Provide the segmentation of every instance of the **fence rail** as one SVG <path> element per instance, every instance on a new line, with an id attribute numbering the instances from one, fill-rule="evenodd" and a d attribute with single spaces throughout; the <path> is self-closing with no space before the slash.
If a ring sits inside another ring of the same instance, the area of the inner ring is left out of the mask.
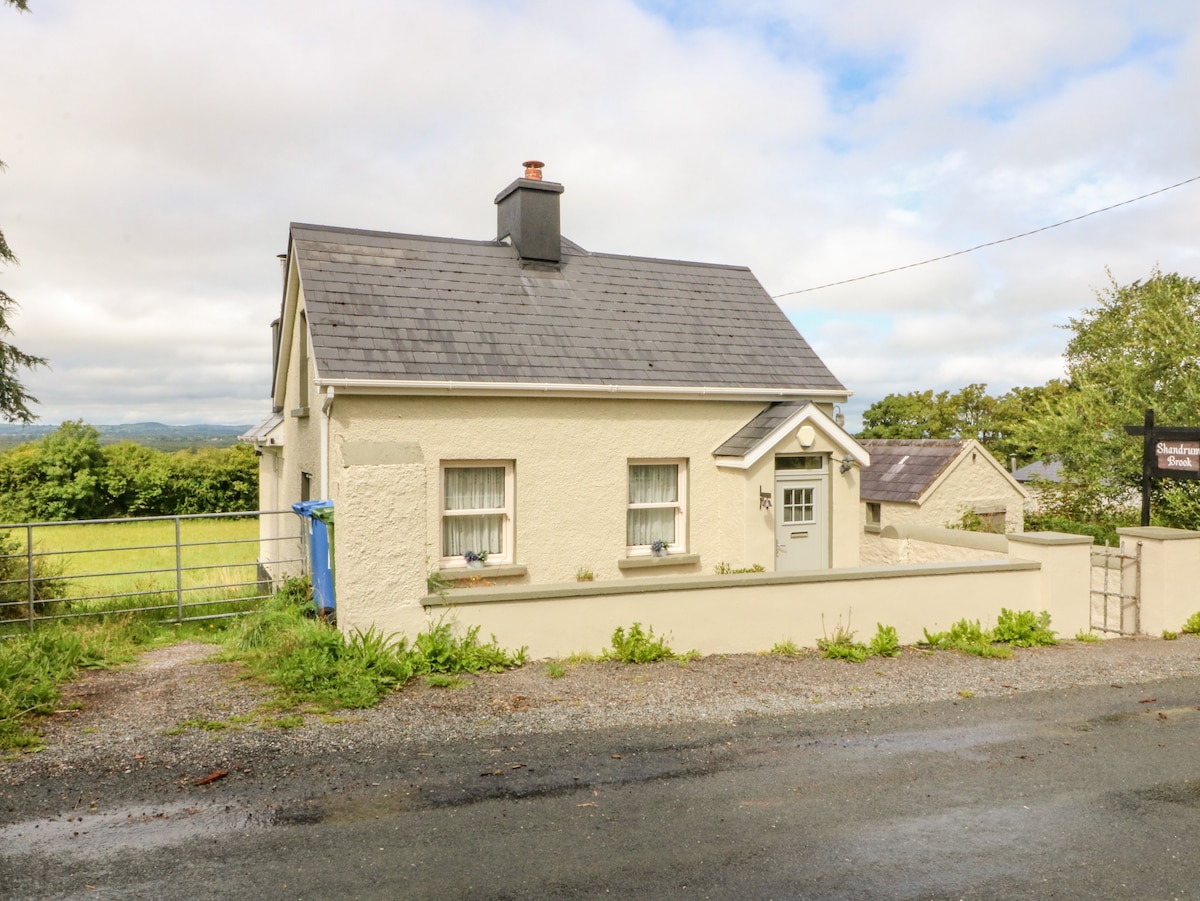
<path id="1" fill-rule="evenodd" d="M 128 613 L 174 623 L 216 619 L 245 613 L 271 594 L 284 575 L 308 572 L 301 522 L 291 510 L 61 522 L 0 524 L 0 636 L 36 629 L 39 624 Z M 269 528 L 259 528 L 268 517 L 273 519 Z"/>

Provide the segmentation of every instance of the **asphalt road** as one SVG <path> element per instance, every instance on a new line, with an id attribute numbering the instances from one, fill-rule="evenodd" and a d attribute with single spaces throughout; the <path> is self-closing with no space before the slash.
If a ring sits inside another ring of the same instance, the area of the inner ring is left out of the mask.
<path id="1" fill-rule="evenodd" d="M 1200 678 L 1143 685 L 1115 686 L 725 724 L 519 737 L 504 743 L 377 751 L 340 761 L 284 759 L 198 787 L 122 773 L 98 776 L 79 773 L 0 789 L 0 897 L 8 899 L 496 899 L 640 898 L 671 899 L 1200 899 Z"/>

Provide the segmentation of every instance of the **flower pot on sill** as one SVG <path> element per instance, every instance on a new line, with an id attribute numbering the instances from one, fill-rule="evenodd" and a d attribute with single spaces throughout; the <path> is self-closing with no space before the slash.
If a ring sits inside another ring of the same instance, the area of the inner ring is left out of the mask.
<path id="1" fill-rule="evenodd" d="M 472 569 L 480 569 L 484 567 L 484 562 L 480 560 L 474 560 L 466 562 L 467 568 Z"/>
<path id="2" fill-rule="evenodd" d="M 657 557 L 665 557 L 669 554 L 666 548 L 660 549 L 651 549 L 652 556 Z"/>

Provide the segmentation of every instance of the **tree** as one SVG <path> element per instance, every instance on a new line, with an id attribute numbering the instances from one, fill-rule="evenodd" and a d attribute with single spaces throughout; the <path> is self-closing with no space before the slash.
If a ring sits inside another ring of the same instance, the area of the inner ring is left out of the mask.
<path id="1" fill-rule="evenodd" d="M 16 302 L 4 291 L 0 289 L 0 416 L 7 421 L 33 422 L 37 417 L 29 410 L 29 405 L 37 403 L 37 399 L 28 394 L 18 377 L 20 369 L 46 365 L 46 359 L 22 352 L 6 339 L 13 333 L 9 322 L 17 308 Z M 0 261 L 14 265 L 18 260 L 7 243 L 2 231 L 0 231 Z M 0 171 L 5 165 L 0 160 Z"/>
<path id="2" fill-rule="evenodd" d="M 866 410 L 863 419 L 864 427 L 859 436 L 865 438 L 936 439 L 975 438 L 987 446 L 998 434 L 996 413 L 999 400 L 987 394 L 987 384 L 970 384 L 953 394 L 945 390 L 935 395 L 931 390 L 900 395 L 889 395 Z"/>
<path id="3" fill-rule="evenodd" d="M 101 447 L 103 462 L 99 486 L 103 495 L 106 517 L 132 517 L 158 515 L 174 512 L 165 507 L 163 496 L 171 476 L 167 454 L 127 441 Z"/>
<path id="4" fill-rule="evenodd" d="M 242 444 L 227 448 L 210 447 L 167 453 L 125 441 L 101 446 L 97 429 L 80 421 L 68 421 L 38 441 L 27 443 L 0 455 L 0 522 L 8 523 L 252 511 L 258 502 L 258 462 L 250 445 Z"/>
<path id="5" fill-rule="evenodd" d="M 1066 391 L 1065 382 L 1055 379 L 1042 386 L 1014 388 L 1006 394 L 996 397 L 988 394 L 986 384 L 976 383 L 968 385 L 956 392 L 943 391 L 935 395 L 931 390 L 889 395 L 866 410 L 863 417 L 864 428 L 858 435 L 862 438 L 922 439 L 974 438 L 979 441 L 1007 468 L 1011 454 L 1016 456 L 1021 465 L 1044 457 L 1034 438 L 1030 423 L 1048 413 L 1054 400 Z"/>
<path id="6" fill-rule="evenodd" d="M 1064 354 L 1068 378 L 1067 387 L 1054 399 L 1049 412 L 1034 422 L 1031 437 L 1044 454 L 1060 458 L 1067 490 L 1076 505 L 1096 516 L 1134 504 L 1141 488 L 1142 440 L 1125 434 L 1124 426 L 1142 424 L 1145 409 L 1154 408 L 1159 425 L 1200 426 L 1200 280 L 1154 270 L 1148 279 L 1121 287 L 1109 274 L 1110 285 L 1096 294 L 1099 303 L 1065 326 L 1073 333 Z M 1191 528 L 1200 526 L 1200 481 L 1159 481 L 1155 482 L 1152 503 L 1157 523 Z"/>
<path id="7" fill-rule="evenodd" d="M 863 428 L 857 436 L 863 438 L 896 439 L 913 439 L 950 437 L 944 434 L 938 434 L 940 427 L 937 404 L 932 391 L 928 390 L 923 392 L 910 392 L 906 394 L 890 394 L 870 406 L 863 414 Z"/>
<path id="8" fill-rule="evenodd" d="M 254 510 L 258 502 L 258 462 L 251 445 L 241 444 L 227 449 L 206 448 L 180 451 L 169 456 L 169 478 L 163 492 L 164 504 L 171 514 L 183 514 L 217 512 L 240 512 Z"/>
<path id="9" fill-rule="evenodd" d="M 1053 454 L 1038 446 L 1034 424 L 1052 412 L 1057 402 L 1067 391 L 1067 383 L 1060 379 L 1052 379 L 1043 386 L 1017 387 L 996 399 L 991 418 L 991 431 L 984 443 L 996 457 L 1007 465 L 1010 455 L 1015 455 L 1019 465 L 1050 458 Z"/>
<path id="10" fill-rule="evenodd" d="M 54 432 L 47 435 L 39 441 L 38 484 L 35 495 L 38 505 L 37 513 L 40 518 L 50 521 L 60 521 L 99 518 L 105 514 L 100 489 L 103 461 L 97 429 L 78 420 L 65 422 Z"/>
<path id="11" fill-rule="evenodd" d="M 24 353 L 6 340 L 12 333 L 9 322 L 17 307 L 15 301 L 4 291 L 0 290 L 0 416 L 7 421 L 31 422 L 37 418 L 29 409 L 29 404 L 37 403 L 37 399 L 28 394 L 17 375 L 21 369 L 46 365 L 46 359 Z M 0 262 L 16 265 L 17 259 L 0 230 Z M 28 9 L 26 0 L 4 0 L 22 12 Z M 0 160 L 0 172 L 6 167 Z"/>

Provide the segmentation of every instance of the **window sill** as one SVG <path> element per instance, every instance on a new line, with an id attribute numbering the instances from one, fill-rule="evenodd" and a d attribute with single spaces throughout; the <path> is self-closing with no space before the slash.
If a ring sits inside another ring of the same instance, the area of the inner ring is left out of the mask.
<path id="1" fill-rule="evenodd" d="M 648 568 L 695 565 L 700 563 L 700 554 L 669 554 L 663 557 L 647 556 L 640 556 L 620 558 L 617 562 L 619 570 L 631 570 Z"/>
<path id="2" fill-rule="evenodd" d="M 527 575 L 527 566 L 522 564 L 486 564 L 482 567 L 450 566 L 438 567 L 438 574 L 451 579 L 458 579 L 469 578 L 477 576 L 489 578 L 510 577 L 523 576 Z"/>
<path id="3" fill-rule="evenodd" d="M 866 524 L 864 527 L 864 532 L 870 534 L 879 534 L 882 530 L 881 524 Z"/>

